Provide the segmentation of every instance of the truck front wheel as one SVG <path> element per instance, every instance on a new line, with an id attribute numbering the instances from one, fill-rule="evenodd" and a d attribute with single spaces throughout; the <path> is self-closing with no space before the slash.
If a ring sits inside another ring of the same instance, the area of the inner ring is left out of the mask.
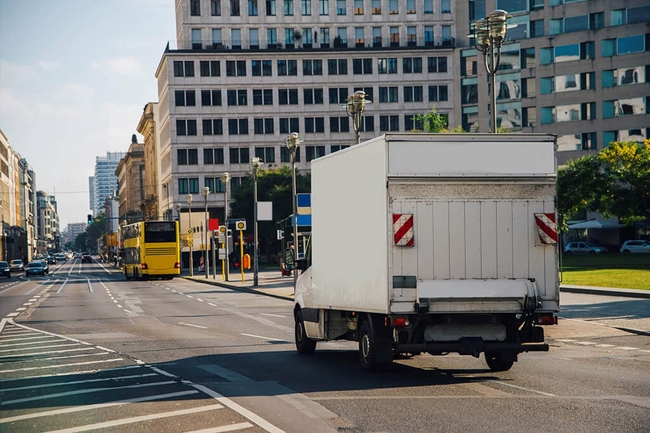
<path id="1" fill-rule="evenodd" d="M 492 371 L 498 372 L 507 371 L 514 365 L 514 361 L 505 357 L 502 353 L 494 352 L 485 352 L 485 358 L 489 368 Z"/>
<path id="2" fill-rule="evenodd" d="M 303 354 L 311 354 L 315 351 L 316 345 L 316 341 L 308 338 L 305 331 L 302 314 L 299 310 L 295 316 L 295 338 L 296 346 L 298 353 Z"/>

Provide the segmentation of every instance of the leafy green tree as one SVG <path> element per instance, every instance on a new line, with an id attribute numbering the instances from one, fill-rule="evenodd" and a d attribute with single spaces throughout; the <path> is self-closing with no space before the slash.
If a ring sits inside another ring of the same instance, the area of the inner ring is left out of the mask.
<path id="1" fill-rule="evenodd" d="M 75 248 L 78 251 L 85 251 L 88 247 L 89 243 L 88 242 L 88 235 L 86 232 L 82 232 L 77 235 L 74 242 Z"/>
<path id="2" fill-rule="evenodd" d="M 412 119 L 417 125 L 421 125 L 424 131 L 428 133 L 463 133 L 465 132 L 460 125 L 450 131 L 448 127 L 449 120 L 447 115 L 437 113 L 436 107 L 434 105 L 428 114 L 421 114 L 415 115 Z"/>
<path id="3" fill-rule="evenodd" d="M 558 170 L 558 209 L 561 225 L 582 210 L 586 209 L 599 212 L 605 216 L 616 215 L 624 225 L 630 225 L 637 221 L 650 219 L 650 140 L 646 140 L 644 144 L 633 142 L 614 142 L 596 155 L 589 155 L 572 161 L 564 168 Z"/>
<path id="4" fill-rule="evenodd" d="M 94 249 L 97 244 L 97 240 L 101 238 L 105 234 L 107 225 L 106 224 L 106 216 L 103 212 L 97 217 L 95 218 L 91 224 L 86 227 L 86 233 L 88 237 L 87 242 L 88 240 L 87 247 Z"/>
<path id="5" fill-rule="evenodd" d="M 290 167 L 284 167 L 265 169 L 263 165 L 258 172 L 258 201 L 271 201 L 274 221 L 260 221 L 258 224 L 260 249 L 264 252 L 263 246 L 276 239 L 277 222 L 286 218 L 293 213 L 292 196 L 292 175 Z M 247 235 L 253 233 L 254 197 L 253 177 L 249 174 L 232 194 L 231 213 L 231 218 L 241 218 L 247 221 Z M 310 193 L 310 176 L 296 173 L 297 193 Z"/>

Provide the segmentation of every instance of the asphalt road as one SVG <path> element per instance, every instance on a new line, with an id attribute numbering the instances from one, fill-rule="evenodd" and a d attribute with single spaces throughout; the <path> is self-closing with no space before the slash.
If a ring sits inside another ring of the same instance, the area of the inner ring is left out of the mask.
<path id="1" fill-rule="evenodd" d="M 523 354 L 510 372 L 491 373 L 482 359 L 452 355 L 437 357 L 427 355 L 397 360 L 388 371 L 377 374 L 361 373 L 354 342 L 321 343 L 311 357 L 296 354 L 293 342 L 292 304 L 288 301 L 178 279 L 171 281 L 125 281 L 119 273 L 95 263 L 81 266 L 72 260 L 51 270 L 51 276 L 0 282 L 0 315 L 3 319 L 0 336 L 0 431 L 19 432 L 106 430 L 110 431 L 167 432 L 193 431 L 380 432 L 530 431 L 551 432 L 641 432 L 650 429 L 650 337 L 608 326 L 607 320 L 645 320 L 650 307 L 639 300 L 614 301 L 590 295 L 562 294 L 563 311 L 560 325 L 546 328 L 551 352 Z"/>

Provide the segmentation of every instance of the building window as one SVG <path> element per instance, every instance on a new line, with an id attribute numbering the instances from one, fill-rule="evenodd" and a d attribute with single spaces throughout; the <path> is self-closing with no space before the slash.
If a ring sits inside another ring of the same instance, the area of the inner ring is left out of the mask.
<path id="1" fill-rule="evenodd" d="M 173 66 L 174 64 L 174 76 L 177 77 L 194 77 L 194 61 L 174 61 Z"/>
<path id="2" fill-rule="evenodd" d="M 220 61 L 216 60 L 211 61 L 200 61 L 200 76 L 220 76 Z"/>
<path id="3" fill-rule="evenodd" d="M 389 14 L 399 14 L 399 11 L 398 0 L 389 0 Z"/>
<path id="4" fill-rule="evenodd" d="M 329 88 L 329 104 L 344 104 L 347 102 L 348 92 L 348 88 Z"/>
<path id="5" fill-rule="evenodd" d="M 398 87 L 396 86 L 394 87 L 379 87 L 379 102 L 398 102 Z"/>
<path id="6" fill-rule="evenodd" d="M 403 58 L 403 73 L 422 73 L 422 57 L 407 58 Z"/>
<path id="7" fill-rule="evenodd" d="M 263 162 L 268 163 L 275 163 L 275 147 L 255 147 L 254 152 L 255 150 L 255 156 Z"/>
<path id="8" fill-rule="evenodd" d="M 373 87 L 353 87 L 353 92 L 359 91 L 363 91 L 366 95 L 365 94 L 366 99 L 370 100 L 370 101 L 374 100 L 374 96 Z"/>
<path id="9" fill-rule="evenodd" d="M 299 118 L 279 118 L 280 132 L 282 134 L 289 134 L 293 132 L 299 132 Z M 282 161 L 285 162 L 287 161 Z"/>
<path id="10" fill-rule="evenodd" d="M 284 8 L 283 8 L 285 17 L 286 16 L 293 16 L 294 14 L 294 0 L 284 0 Z"/>
<path id="11" fill-rule="evenodd" d="M 228 106 L 243 106 L 247 105 L 247 89 L 240 89 L 238 90 L 227 90 L 227 98 Z"/>
<path id="12" fill-rule="evenodd" d="M 404 86 L 404 102 L 423 102 L 423 86 Z"/>
<path id="13" fill-rule="evenodd" d="M 278 60 L 277 63 L 278 75 L 280 76 L 293 75 L 297 75 L 297 60 Z"/>
<path id="14" fill-rule="evenodd" d="M 177 136 L 193 136 L 197 135 L 197 123 L 195 119 L 176 119 L 176 132 Z"/>
<path id="15" fill-rule="evenodd" d="M 415 115 L 411 114 L 406 114 L 408 115 L 404 115 L 405 131 L 420 131 L 424 130 L 424 125 L 422 121 L 416 121 L 415 119 Z"/>
<path id="16" fill-rule="evenodd" d="M 273 48 L 277 48 L 277 29 L 273 28 L 269 28 L 268 30 L 267 28 L 267 47 L 272 49 Z"/>
<path id="17" fill-rule="evenodd" d="M 253 89 L 253 105 L 273 105 L 273 99 L 272 95 L 273 95 L 272 89 Z"/>
<path id="18" fill-rule="evenodd" d="M 304 117 L 305 127 L 305 133 L 324 133 L 324 117 Z"/>
<path id="19" fill-rule="evenodd" d="M 306 146 L 306 161 L 310 161 L 316 158 L 321 157 L 325 155 L 325 146 Z"/>
<path id="20" fill-rule="evenodd" d="M 274 134 L 274 124 L 272 118 L 254 118 L 254 134 Z"/>
<path id="21" fill-rule="evenodd" d="M 298 89 L 278 89 L 278 99 L 280 105 L 298 105 Z"/>
<path id="22" fill-rule="evenodd" d="M 427 57 L 427 69 L 429 73 L 433 73 L 438 72 L 440 73 L 447 72 L 447 57 Z"/>
<path id="23" fill-rule="evenodd" d="M 354 0 L 354 15 L 363 15 L 364 13 L 364 0 Z"/>
<path id="24" fill-rule="evenodd" d="M 328 59 L 328 75 L 347 75 L 347 59 Z"/>
<path id="25" fill-rule="evenodd" d="M 319 0 L 319 15 L 329 15 L 329 0 Z"/>
<path id="26" fill-rule="evenodd" d="M 229 159 L 230 164 L 248 164 L 250 161 L 250 149 L 246 147 L 230 147 L 229 150 Z"/>
<path id="27" fill-rule="evenodd" d="M 346 0 L 337 0 L 336 4 L 337 10 L 337 15 L 346 15 Z"/>
<path id="28" fill-rule="evenodd" d="M 248 121 L 247 117 L 242 119 L 228 119 L 228 131 L 230 135 L 248 135 Z"/>
<path id="29" fill-rule="evenodd" d="M 349 119 L 348 115 L 343 117 L 330 117 L 330 132 L 336 133 L 337 132 L 349 132 Z"/>
<path id="30" fill-rule="evenodd" d="M 304 97 L 304 104 L 306 105 L 323 104 L 323 88 L 316 88 L 314 89 L 308 88 L 303 89 Z"/>
<path id="31" fill-rule="evenodd" d="M 448 101 L 448 85 L 440 85 L 438 86 L 428 86 L 428 101 Z M 474 89 L 473 96 L 466 100 L 468 101 L 462 103 L 477 103 L 477 98 L 476 85 L 472 85 Z"/>
<path id="32" fill-rule="evenodd" d="M 222 106 L 222 97 L 221 90 L 201 90 L 201 94 L 202 106 Z"/>
<path id="33" fill-rule="evenodd" d="M 248 15 L 251 16 L 258 16 L 258 1 L 256 0 L 248 0 Z"/>
<path id="34" fill-rule="evenodd" d="M 177 152 L 177 165 L 187 165 L 188 163 L 187 149 L 178 149 Z"/>
<path id="35" fill-rule="evenodd" d="M 300 0 L 301 4 L 301 13 L 303 16 L 307 16 L 311 15 L 311 0 Z"/>
<path id="36" fill-rule="evenodd" d="M 353 59 L 353 72 L 355 75 L 362 74 L 372 74 L 372 59 L 368 58 L 369 59 Z"/>
<path id="37" fill-rule="evenodd" d="M 389 30 L 389 42 L 391 47 L 399 47 L 399 28 L 397 27 L 390 27 Z"/>
<path id="38" fill-rule="evenodd" d="M 226 76 L 246 76 L 246 63 L 243 59 L 239 61 L 226 61 Z"/>
<path id="39" fill-rule="evenodd" d="M 179 178 L 178 181 L 178 186 L 179 194 L 187 194 L 189 193 L 188 180 L 187 178 Z"/>
<path id="40" fill-rule="evenodd" d="M 231 16 L 240 16 L 240 0 L 230 0 L 231 12 Z"/>
<path id="41" fill-rule="evenodd" d="M 309 76 L 310 75 L 322 75 L 322 60 L 318 59 L 319 60 L 312 60 L 306 59 L 302 61 L 303 71 L 303 75 Z"/>
<path id="42" fill-rule="evenodd" d="M 380 117 L 380 132 L 392 132 L 399 131 L 399 115 L 392 115 L 390 116 L 384 115 Z"/>
<path id="43" fill-rule="evenodd" d="M 221 16 L 221 0 L 211 0 L 210 5 L 211 3 L 211 15 L 214 16 Z"/>
<path id="44" fill-rule="evenodd" d="M 224 164 L 224 149 L 220 147 L 216 148 L 203 148 L 203 163 L 206 165 L 220 164 Z"/>
<path id="45" fill-rule="evenodd" d="M 175 106 L 196 106 L 195 90 L 175 90 Z"/>
<path id="46" fill-rule="evenodd" d="M 202 124 L 203 122 L 203 134 L 208 136 L 213 135 L 223 135 L 223 119 L 203 119 Z"/>
<path id="47" fill-rule="evenodd" d="M 190 0 L 190 8 L 191 16 L 199 16 L 201 15 L 200 8 L 201 10 L 200 4 L 200 0 Z"/>

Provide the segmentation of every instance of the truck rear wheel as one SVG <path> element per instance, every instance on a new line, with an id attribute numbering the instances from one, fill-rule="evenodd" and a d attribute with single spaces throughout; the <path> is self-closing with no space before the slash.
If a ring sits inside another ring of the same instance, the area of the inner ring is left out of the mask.
<path id="1" fill-rule="evenodd" d="M 308 338 L 305 331 L 302 314 L 299 310 L 295 316 L 295 338 L 296 346 L 298 353 L 303 354 L 311 354 L 315 351 L 316 345 L 316 341 Z"/>
<path id="2" fill-rule="evenodd" d="M 485 352 L 485 358 L 488 365 L 491 371 L 499 372 L 503 371 L 507 371 L 514 365 L 514 361 L 506 359 L 503 354 L 495 352 Z"/>
<path id="3" fill-rule="evenodd" d="M 361 365 L 364 371 L 372 372 L 378 370 L 381 365 L 377 361 L 375 345 L 376 341 L 374 332 L 368 320 L 364 320 L 362 324 L 359 333 L 359 357 Z"/>

